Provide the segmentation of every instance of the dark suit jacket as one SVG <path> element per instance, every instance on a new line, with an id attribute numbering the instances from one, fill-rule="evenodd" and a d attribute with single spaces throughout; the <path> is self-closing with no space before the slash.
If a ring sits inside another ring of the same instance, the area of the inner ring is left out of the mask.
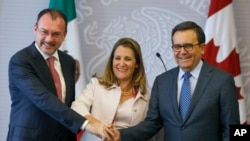
<path id="1" fill-rule="evenodd" d="M 164 140 L 167 141 L 229 141 L 229 132 L 230 134 L 229 125 L 232 124 L 240 124 L 238 103 L 237 96 L 237 92 L 233 77 L 223 71 L 204 62 L 192 98 L 191 103 L 186 120 L 182 122 L 177 101 L 177 81 L 179 69 L 178 67 L 164 73 L 156 77 L 152 90 L 152 93 L 148 112 L 145 121 L 134 127 L 120 130 L 122 141 L 144 141 L 155 134 L 163 125 L 164 129 Z"/>
<path id="2" fill-rule="evenodd" d="M 9 88 L 12 102 L 11 107 L 9 129 L 7 141 L 56 141 L 60 140 L 63 141 L 70 141 L 75 140 L 75 135 L 79 130 L 85 119 L 69 108 L 72 102 L 75 98 L 75 78 L 74 80 L 75 63 L 74 59 L 61 51 L 57 51 L 59 56 L 66 87 L 66 95 L 65 104 L 60 101 L 57 97 L 53 79 L 50 73 L 48 65 L 33 43 L 32 44 L 13 55 L 9 64 Z"/>

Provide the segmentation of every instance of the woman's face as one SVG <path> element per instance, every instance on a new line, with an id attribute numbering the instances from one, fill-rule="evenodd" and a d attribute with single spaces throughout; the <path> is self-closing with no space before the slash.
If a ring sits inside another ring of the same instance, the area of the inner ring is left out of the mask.
<path id="1" fill-rule="evenodd" d="M 125 46 L 122 45 L 118 46 L 114 53 L 113 62 L 112 61 L 113 71 L 116 77 L 119 82 L 126 81 L 131 81 L 133 76 L 133 74 L 136 68 L 138 68 L 138 65 L 135 58 L 135 54 L 134 54 L 133 50 L 128 47 L 123 47 Z"/>

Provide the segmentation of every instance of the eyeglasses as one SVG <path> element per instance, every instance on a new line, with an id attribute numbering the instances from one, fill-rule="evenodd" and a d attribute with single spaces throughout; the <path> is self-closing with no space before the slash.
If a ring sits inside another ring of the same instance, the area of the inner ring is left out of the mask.
<path id="1" fill-rule="evenodd" d="M 172 45 L 172 49 L 176 52 L 179 52 L 180 51 L 182 47 L 187 51 L 192 51 L 193 47 L 197 45 L 201 45 L 199 43 L 195 44 L 189 43 L 185 43 L 187 44 L 179 45 L 181 44 L 176 44 Z"/>

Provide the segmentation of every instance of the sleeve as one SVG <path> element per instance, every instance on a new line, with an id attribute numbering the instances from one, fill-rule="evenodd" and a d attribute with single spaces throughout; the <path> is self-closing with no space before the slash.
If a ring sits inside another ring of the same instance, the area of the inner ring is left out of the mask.
<path id="1" fill-rule="evenodd" d="M 226 80 L 223 82 L 220 93 L 220 117 L 221 117 L 220 121 L 222 129 L 223 141 L 228 141 L 230 136 L 230 125 L 235 124 L 240 124 L 239 110 L 237 93 L 240 93 L 240 88 L 236 88 L 234 80 L 229 74 Z"/>
<path id="2" fill-rule="evenodd" d="M 90 82 L 83 91 L 76 99 L 73 103 L 72 102 L 71 108 L 78 113 L 83 116 L 90 115 L 91 106 L 92 106 L 94 98 L 94 94 L 95 86 L 98 82 L 97 78 L 92 78 L 90 81 Z"/>

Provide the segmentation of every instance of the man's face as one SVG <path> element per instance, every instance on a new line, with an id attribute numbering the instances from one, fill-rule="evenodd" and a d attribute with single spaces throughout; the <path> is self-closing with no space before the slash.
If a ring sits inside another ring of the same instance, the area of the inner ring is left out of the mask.
<path id="1" fill-rule="evenodd" d="M 43 15 L 35 25 L 34 28 L 35 40 L 38 45 L 38 46 L 42 52 L 46 54 L 51 55 L 59 48 L 64 40 L 66 35 L 65 26 L 66 26 L 64 21 L 63 18 L 59 17 L 55 18 L 57 19 L 52 19 L 52 17 L 48 13 L 44 15 Z"/>
<path id="2" fill-rule="evenodd" d="M 176 62 L 183 71 L 188 72 L 192 71 L 197 65 L 202 58 L 202 56 L 204 52 L 204 48 L 205 44 L 197 44 L 199 43 L 198 41 L 196 32 L 193 30 L 186 30 L 184 31 L 178 31 L 174 33 L 173 38 L 173 44 L 176 45 L 184 45 L 191 44 L 191 46 L 193 46 L 191 50 L 184 49 L 183 47 L 179 50 L 181 51 L 175 51 L 173 50 L 175 57 Z"/>

